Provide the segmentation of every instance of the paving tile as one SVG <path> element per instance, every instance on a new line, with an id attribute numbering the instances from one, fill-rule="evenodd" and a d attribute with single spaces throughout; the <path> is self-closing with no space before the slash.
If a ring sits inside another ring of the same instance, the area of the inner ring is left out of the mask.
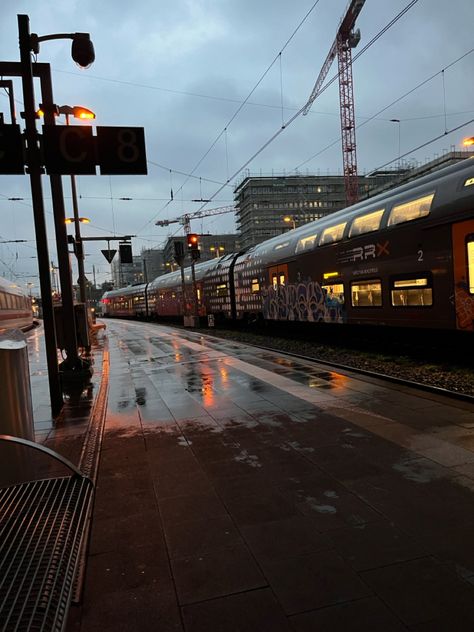
<path id="1" fill-rule="evenodd" d="M 94 588 L 86 592 L 81 614 L 81 630 L 89 632 L 103 632 L 110 629 L 116 632 L 149 632 L 154 629 L 163 632 L 183 632 L 183 628 L 175 597 L 173 592 L 160 593 L 156 590 L 148 586 L 124 590 L 120 590 L 104 594 Z"/>
<path id="2" fill-rule="evenodd" d="M 189 557 L 195 555 L 201 555 L 214 549 L 224 548 L 228 548 L 242 543 L 242 538 L 230 517 L 222 515 L 217 517 L 206 517 L 203 514 L 202 519 L 182 522 L 175 524 L 170 528 L 164 530 L 170 558 L 178 558 Z"/>
<path id="3" fill-rule="evenodd" d="M 467 618 L 472 617 L 474 610 L 474 587 L 459 579 L 439 562 L 430 556 L 421 559 L 395 564 L 381 568 L 362 572 L 361 577 L 375 592 L 400 618 L 405 624 L 410 625 L 431 621 L 457 613 Z"/>
<path id="4" fill-rule="evenodd" d="M 171 560 L 172 570 L 178 596 L 178 600 L 181 605 L 194 603 L 235 593 L 242 592 L 266 586 L 267 582 L 246 547 L 242 543 L 226 548 L 210 550 L 194 556 Z"/>
<path id="5" fill-rule="evenodd" d="M 370 569 L 420 557 L 426 556 L 427 550 L 420 544 L 387 522 L 385 523 L 371 524 L 335 530 L 328 533 L 328 538 L 340 555 L 357 571 Z"/>
<path id="6" fill-rule="evenodd" d="M 152 543 L 139 543 L 135 541 L 132 546 L 125 542 L 121 548 L 90 556 L 88 560 L 86 575 L 86 585 L 100 587 L 101 594 L 129 589 L 133 590 L 142 586 L 155 587 L 161 591 L 172 590 L 173 585 L 169 567 L 162 553 L 162 548 Z"/>
<path id="7" fill-rule="evenodd" d="M 291 617 L 290 621 L 295 632 L 400 632 L 407 630 L 406 626 L 377 598 L 371 597 L 334 606 L 327 607 Z"/>
<path id="8" fill-rule="evenodd" d="M 363 583 L 352 569 L 333 551 L 322 551 L 308 555 L 283 559 L 261 563 L 270 586 L 276 595 L 285 612 L 289 615 L 357 599 L 371 595 L 372 591 Z"/>
<path id="9" fill-rule="evenodd" d="M 298 515 L 295 503 L 289 498 L 278 492 L 274 487 L 263 492 L 248 495 L 235 497 L 226 499 L 226 506 L 229 513 L 233 520 L 240 526 L 252 524 L 258 524 Z"/>
<path id="10" fill-rule="evenodd" d="M 182 609 L 185 628 L 186 632 L 236 632 L 290 632 L 291 628 L 286 617 L 282 611 L 280 606 L 269 589 L 259 589 L 241 594 L 233 595 L 183 607 Z"/>
<path id="11" fill-rule="evenodd" d="M 159 501 L 159 506 L 161 515 L 165 529 L 170 530 L 175 525 L 181 522 L 198 520 L 204 517 L 211 518 L 227 515 L 227 510 L 217 495 L 211 492 L 204 494 L 195 493 L 182 496 L 164 498 Z"/>
<path id="12" fill-rule="evenodd" d="M 242 536 L 257 560 L 265 560 L 270 561 L 285 557 L 292 557 L 309 554 L 322 550 L 327 550 L 332 546 L 329 540 L 318 532 L 314 519 L 302 516 L 296 516 L 240 528 Z"/>

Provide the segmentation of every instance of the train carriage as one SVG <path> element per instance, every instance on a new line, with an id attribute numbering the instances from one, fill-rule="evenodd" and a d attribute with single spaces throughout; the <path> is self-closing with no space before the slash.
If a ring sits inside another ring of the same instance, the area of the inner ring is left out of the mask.
<path id="1" fill-rule="evenodd" d="M 258 244 L 241 253 L 234 253 L 195 265 L 199 315 L 203 317 L 212 314 L 217 318 L 251 322 L 256 320 L 367 325 L 469 331 L 474 331 L 474 158 L 461 162 Z M 109 292 L 104 296 L 106 313 L 119 316 L 177 317 L 184 313 L 180 270 L 157 278 L 148 285 Z M 185 269 L 186 311 L 192 312 L 194 291 L 190 267 Z"/>
<path id="2" fill-rule="evenodd" d="M 251 313 L 267 320 L 291 320 L 311 322 L 328 322 L 472 330 L 474 317 L 473 293 L 474 265 L 474 160 L 467 161 L 403 186 L 261 243 L 239 257 L 236 262 L 235 291 L 237 316 L 242 318 Z"/>
<path id="3" fill-rule="evenodd" d="M 32 311 L 31 300 L 20 288 L 10 281 L 0 278 L 0 332 L 11 329 L 25 329 L 32 326 L 33 322 L 33 315 Z"/>
<path id="4" fill-rule="evenodd" d="M 125 317 L 144 318 L 148 317 L 148 313 L 147 284 L 138 284 L 119 289 L 106 292 L 102 298 L 102 308 L 103 316 L 108 317 Z"/>

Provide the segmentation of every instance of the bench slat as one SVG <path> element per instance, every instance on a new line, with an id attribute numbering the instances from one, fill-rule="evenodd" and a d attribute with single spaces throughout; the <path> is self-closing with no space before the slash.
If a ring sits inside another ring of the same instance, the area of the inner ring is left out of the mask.
<path id="1" fill-rule="evenodd" d="M 0 490 L 0 630 L 5 631 L 61 631 L 66 622 L 66 616 L 71 597 L 79 552 L 92 504 L 93 484 L 87 477 L 73 475 L 64 477 L 23 483 Z"/>

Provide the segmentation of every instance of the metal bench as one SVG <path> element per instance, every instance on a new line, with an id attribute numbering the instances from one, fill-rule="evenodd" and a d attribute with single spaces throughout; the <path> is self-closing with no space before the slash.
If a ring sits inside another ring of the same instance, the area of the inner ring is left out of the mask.
<path id="1" fill-rule="evenodd" d="M 91 513 L 94 490 L 93 482 L 68 460 L 46 447 L 27 440 L 0 434 L 0 441 L 40 451 L 67 467 L 72 475 L 31 481 L 0 488 L 0 628 L 1 632 L 26 631 L 62 631 L 66 624 L 68 611 L 74 589 L 76 573 Z"/>

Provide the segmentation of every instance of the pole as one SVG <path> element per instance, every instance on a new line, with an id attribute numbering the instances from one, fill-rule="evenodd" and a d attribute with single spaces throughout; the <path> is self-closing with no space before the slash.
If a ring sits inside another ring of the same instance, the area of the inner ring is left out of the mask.
<path id="1" fill-rule="evenodd" d="M 199 318 L 198 297 L 197 286 L 195 272 L 195 262 L 193 258 L 191 261 L 192 280 L 193 284 L 194 304 L 194 314 L 197 320 L 198 316 Z"/>
<path id="2" fill-rule="evenodd" d="M 181 281 L 182 293 L 182 304 L 183 318 L 188 315 L 187 314 L 187 310 L 186 293 L 185 295 L 186 289 L 185 284 L 184 263 L 184 256 L 180 264 Z"/>
<path id="3" fill-rule="evenodd" d="M 78 268 L 78 276 L 80 296 L 80 301 L 85 304 L 87 299 L 86 298 L 85 276 L 84 267 L 84 258 L 83 245 L 81 237 L 79 215 L 77 195 L 75 176 L 72 173 L 70 177 L 71 181 L 71 186 L 75 232 L 76 253 Z M 66 125 L 69 126 L 69 114 L 65 113 L 66 121 Z"/>
<path id="4" fill-rule="evenodd" d="M 64 342 L 67 359 L 61 365 L 63 371 L 75 371 L 82 368 L 82 362 L 78 355 L 76 332 L 74 302 L 72 286 L 71 269 L 69 256 L 65 218 L 64 200 L 61 176 L 56 174 L 50 174 L 50 179 L 58 261 L 59 273 L 61 288 L 61 294 Z M 55 117 L 53 111 L 53 99 L 51 75 L 49 71 L 41 74 L 41 88 L 43 103 L 45 109 L 44 122 L 48 125 L 55 125 Z"/>
<path id="5" fill-rule="evenodd" d="M 36 126 L 36 119 L 33 77 L 31 60 L 29 19 L 27 15 L 18 15 L 20 59 L 22 75 L 23 98 L 25 111 L 25 132 L 27 143 L 27 153 L 33 208 L 42 304 L 50 398 L 53 417 L 57 416 L 62 409 L 63 403 L 59 377 L 56 343 L 56 337 L 49 265 L 49 258 L 41 177 L 41 163 Z"/>

